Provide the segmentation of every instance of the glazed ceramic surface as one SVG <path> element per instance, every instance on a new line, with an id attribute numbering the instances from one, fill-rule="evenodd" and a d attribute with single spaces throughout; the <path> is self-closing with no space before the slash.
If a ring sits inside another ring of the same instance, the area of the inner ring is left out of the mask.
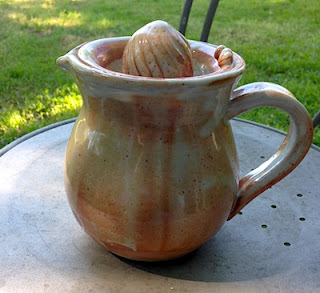
<path id="1" fill-rule="evenodd" d="M 147 260 L 164 260 L 179 257 L 199 247 L 217 232 L 227 219 L 231 218 L 252 199 L 281 179 L 296 167 L 309 149 L 312 138 L 312 124 L 308 112 L 285 88 L 269 83 L 253 83 L 234 90 L 244 70 L 245 64 L 240 56 L 233 52 L 233 67 L 227 71 L 217 71 L 218 61 L 214 56 L 216 46 L 190 40 L 194 67 L 194 77 L 180 78 L 155 78 L 135 76 L 120 73 L 122 54 L 129 37 L 98 40 L 84 44 L 58 59 L 58 64 L 72 74 L 83 96 L 83 106 L 70 136 L 65 159 L 65 185 L 70 205 L 76 218 L 86 232 L 112 252 L 130 259 Z M 264 106 L 277 107 L 287 112 L 291 118 L 290 130 L 285 140 L 273 157 L 241 179 L 239 175 L 237 155 L 229 120 L 235 116 L 250 109 Z"/>

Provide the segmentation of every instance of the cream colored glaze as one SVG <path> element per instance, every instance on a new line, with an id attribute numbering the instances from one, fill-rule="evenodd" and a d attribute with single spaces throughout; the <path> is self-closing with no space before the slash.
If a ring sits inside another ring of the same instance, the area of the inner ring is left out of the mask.
<path id="1" fill-rule="evenodd" d="M 177 100 L 172 97 L 164 101 L 159 99 L 157 104 L 150 107 L 147 103 L 147 97 L 130 96 L 131 102 L 123 103 L 115 100 L 110 96 L 104 99 L 88 97 L 74 127 L 67 149 L 65 174 L 67 191 L 74 214 L 83 227 L 91 236 L 117 254 L 130 258 L 137 258 L 146 260 L 157 259 L 167 259 L 181 255 L 181 251 L 186 252 L 196 249 L 218 231 L 228 217 L 238 186 L 238 168 L 235 148 L 231 136 L 230 127 L 221 117 L 211 134 L 202 138 L 201 131 L 207 121 L 198 117 L 211 118 L 212 114 L 201 110 L 203 104 L 210 103 L 214 107 L 217 102 L 214 97 L 201 97 L 192 103 Z"/>
<path id="2" fill-rule="evenodd" d="M 301 160 L 309 148 L 312 138 L 311 120 L 303 106 L 288 92 L 281 87 L 262 83 L 244 86 L 240 90 L 233 92 L 244 69 L 244 60 L 233 52 L 233 62 L 228 70 L 217 73 L 217 60 L 213 57 L 216 47 L 199 42 L 190 42 L 199 77 L 162 79 L 132 76 L 120 73 L 120 57 L 129 38 L 115 38 L 95 41 L 76 48 L 65 56 L 58 59 L 58 64 L 73 75 L 83 97 L 83 107 L 75 124 L 67 147 L 65 163 L 65 185 L 70 205 L 76 218 L 86 232 L 112 252 L 131 259 L 148 260 L 165 260 L 181 256 L 199 247 L 219 230 L 225 221 L 230 218 L 253 198 L 289 173 Z M 229 119 L 240 113 L 260 105 L 277 106 L 289 113 L 293 123 L 288 137 L 277 153 L 264 165 L 259 167 L 239 181 L 238 161 Z M 201 71 L 210 73 L 201 76 Z"/>

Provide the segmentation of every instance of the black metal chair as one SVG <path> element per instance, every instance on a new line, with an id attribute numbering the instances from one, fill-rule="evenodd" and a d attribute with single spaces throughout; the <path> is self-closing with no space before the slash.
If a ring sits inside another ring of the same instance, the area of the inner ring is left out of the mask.
<path id="1" fill-rule="evenodd" d="M 312 121 L 313 121 L 313 125 L 315 128 L 318 124 L 319 126 L 320 120 L 320 109 L 313 118 Z"/>
<path id="2" fill-rule="evenodd" d="M 203 27 L 200 39 L 200 41 L 207 42 L 214 16 L 216 12 L 219 2 L 219 0 L 211 0 L 208 9 L 207 13 Z M 185 0 L 184 6 L 182 12 L 180 20 L 179 29 L 180 32 L 184 35 L 185 35 L 186 30 L 191 9 L 193 1 L 194 0 Z M 320 124 L 320 109 L 312 119 L 313 123 L 314 128 L 315 127 Z"/>
<path id="3" fill-rule="evenodd" d="M 202 33 L 201 34 L 200 41 L 207 42 L 210 31 L 212 24 L 213 19 L 216 12 L 217 7 L 219 3 L 219 0 L 211 0 L 210 3 L 205 20 L 203 27 Z M 184 35 L 185 35 L 187 24 L 193 1 L 194 0 L 185 0 L 185 1 L 182 13 L 180 20 L 179 31 Z"/>

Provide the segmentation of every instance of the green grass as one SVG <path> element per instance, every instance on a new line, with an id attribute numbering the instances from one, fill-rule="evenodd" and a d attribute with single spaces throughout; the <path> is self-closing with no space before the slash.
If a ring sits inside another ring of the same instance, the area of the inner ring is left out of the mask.
<path id="1" fill-rule="evenodd" d="M 81 97 L 71 77 L 56 66 L 55 59 L 84 41 L 105 37 L 129 35 L 148 22 L 157 19 L 163 19 L 177 28 L 179 23 L 180 15 L 184 1 L 158 0 L 137 0 L 133 1 L 97 0 L 88 1 L 82 0 L 49 0 L 45 1 L 35 0 L 0 0 L 0 148 L 20 136 L 51 123 L 76 116 L 81 106 Z M 320 39 L 319 29 L 320 15 L 320 0 L 221 0 L 212 27 L 209 42 L 228 46 L 241 55 L 246 60 L 247 68 L 240 85 L 256 81 L 266 81 L 278 83 L 287 88 L 303 103 L 312 116 L 320 109 Z M 288 117 L 277 110 L 265 108 L 246 113 L 242 117 L 286 130 L 288 126 Z M 199 39 L 203 21 L 209 0 L 194 0 L 186 36 L 190 39 Z M 320 126 L 315 131 L 314 143 L 320 145 Z"/>

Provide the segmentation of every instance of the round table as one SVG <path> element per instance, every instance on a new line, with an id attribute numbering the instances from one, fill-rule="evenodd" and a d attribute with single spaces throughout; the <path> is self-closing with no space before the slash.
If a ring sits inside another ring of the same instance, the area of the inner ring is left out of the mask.
<path id="1" fill-rule="evenodd" d="M 288 176 L 254 200 L 235 217 L 224 225 L 217 235 L 196 251 L 182 258 L 172 261 L 153 263 L 146 263 L 131 261 L 115 256 L 93 241 L 80 227 L 74 217 L 68 204 L 63 181 L 63 165 L 66 146 L 74 120 L 69 120 L 37 131 L 17 141 L 3 149 L 0 164 L 0 292 L 180 292 L 320 292 L 320 156 L 320 151 L 318 147 L 313 146 L 301 164 Z M 237 119 L 231 122 L 237 146 L 242 174 L 246 173 L 271 156 L 284 139 L 284 133 L 271 128 Z"/>

